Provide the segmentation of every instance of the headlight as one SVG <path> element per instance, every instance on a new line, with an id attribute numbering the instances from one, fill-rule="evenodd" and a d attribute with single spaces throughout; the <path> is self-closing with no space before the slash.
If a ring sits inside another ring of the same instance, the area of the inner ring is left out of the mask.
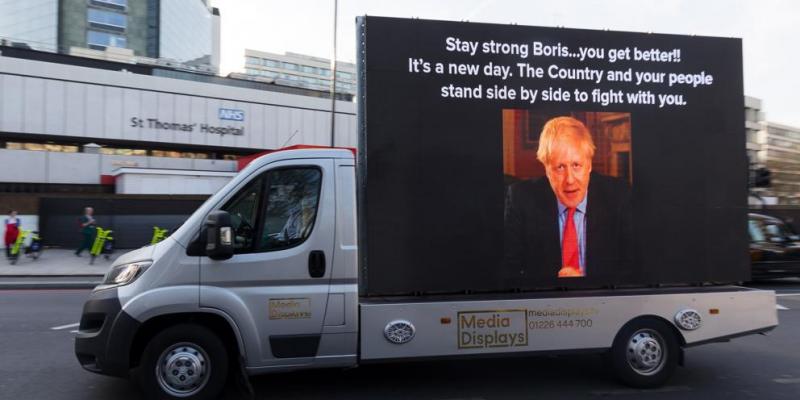
<path id="1" fill-rule="evenodd" d="M 103 285 L 108 285 L 119 286 L 128 284 L 132 282 L 140 276 L 152 263 L 152 261 L 141 261 L 132 263 L 124 264 L 112 267 L 110 271 L 106 274 Z"/>

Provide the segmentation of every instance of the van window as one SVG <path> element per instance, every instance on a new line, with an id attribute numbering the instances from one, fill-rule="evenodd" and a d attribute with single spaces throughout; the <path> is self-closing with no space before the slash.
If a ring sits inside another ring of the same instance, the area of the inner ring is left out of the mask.
<path id="1" fill-rule="evenodd" d="M 752 242 L 763 242 L 766 240 L 764 234 L 761 229 L 757 221 L 749 220 L 749 229 L 750 237 Z"/>
<path id="2" fill-rule="evenodd" d="M 222 209 L 230 214 L 232 225 L 234 232 L 234 252 L 238 254 L 250 252 L 252 250 L 254 239 L 256 235 L 255 227 L 257 226 L 257 215 L 258 207 L 262 197 L 260 194 L 263 184 L 263 178 L 259 177 L 251 182 L 231 199 Z"/>
<path id="3" fill-rule="evenodd" d="M 768 238 L 770 241 L 779 242 L 785 241 L 785 231 L 780 223 L 773 222 L 769 222 L 764 225 L 764 229 Z"/>
<path id="4" fill-rule="evenodd" d="M 267 181 L 267 198 L 264 214 L 264 223 L 260 242 L 257 251 L 272 251 L 286 249 L 302 243 L 312 232 L 317 213 L 321 183 L 321 170 L 311 167 L 281 169 L 268 172 Z"/>

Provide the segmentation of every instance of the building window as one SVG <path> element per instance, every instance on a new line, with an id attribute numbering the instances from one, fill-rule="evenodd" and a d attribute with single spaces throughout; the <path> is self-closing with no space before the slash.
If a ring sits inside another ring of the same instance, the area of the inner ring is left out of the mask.
<path id="1" fill-rule="evenodd" d="M 181 153 L 181 158 L 198 159 L 208 159 L 208 155 L 204 153 L 184 152 Z"/>
<path id="2" fill-rule="evenodd" d="M 105 155 L 111 155 L 132 156 L 146 156 L 147 154 L 146 150 L 137 149 L 115 148 L 104 147 L 99 149 L 99 153 Z"/>
<path id="3" fill-rule="evenodd" d="M 210 159 L 209 155 L 205 153 L 188 152 L 184 152 L 165 150 L 151 150 L 150 152 L 151 156 L 156 157 L 178 158 L 199 159 Z"/>
<path id="4" fill-rule="evenodd" d="M 181 152 L 175 151 L 153 150 L 151 152 L 152 156 L 157 157 L 179 158 L 182 158 Z"/>
<path id="5" fill-rule="evenodd" d="M 90 47 L 93 46 L 102 50 L 108 47 L 112 47 L 127 48 L 127 43 L 126 38 L 123 36 L 102 32 L 88 30 L 87 35 L 87 42 Z"/>
<path id="6" fill-rule="evenodd" d="M 246 57 L 246 62 L 247 64 L 256 65 L 260 65 L 261 63 L 261 59 L 257 57 L 247 56 Z"/>
<path id="7" fill-rule="evenodd" d="M 48 143 L 36 143 L 14 142 L 7 142 L 5 148 L 12 150 L 24 150 L 39 151 L 62 152 L 75 153 L 79 151 L 78 146 L 68 145 L 63 145 Z"/>
<path id="8" fill-rule="evenodd" d="M 104 6 L 119 10 L 125 11 L 127 8 L 127 0 L 90 0 L 91 4 L 96 5 Z"/>
<path id="9" fill-rule="evenodd" d="M 91 7 L 88 11 L 88 21 L 91 26 L 122 32 L 125 31 L 127 24 L 126 16 L 115 12 L 93 9 Z"/>

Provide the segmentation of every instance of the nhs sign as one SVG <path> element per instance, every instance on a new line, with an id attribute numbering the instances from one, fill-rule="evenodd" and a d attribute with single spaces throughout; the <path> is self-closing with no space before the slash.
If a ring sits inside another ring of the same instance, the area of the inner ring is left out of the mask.
<path id="1" fill-rule="evenodd" d="M 218 111 L 218 116 L 220 120 L 244 121 L 245 117 L 244 110 L 220 108 Z"/>

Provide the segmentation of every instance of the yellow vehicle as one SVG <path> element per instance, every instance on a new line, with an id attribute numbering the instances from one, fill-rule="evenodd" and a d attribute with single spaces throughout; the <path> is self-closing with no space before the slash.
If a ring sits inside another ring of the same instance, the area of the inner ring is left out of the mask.
<path id="1" fill-rule="evenodd" d="M 163 240 L 167 237 L 169 230 L 164 228 L 160 228 L 154 225 L 153 230 L 154 230 L 150 245 L 155 244 Z"/>
<path id="2" fill-rule="evenodd" d="M 97 227 L 94 243 L 90 251 L 91 258 L 90 259 L 90 264 L 94 264 L 95 258 L 102 254 L 106 260 L 110 259 L 110 256 L 113 251 L 114 238 L 111 236 L 114 230 L 106 229 L 102 229 L 101 227 Z"/>

